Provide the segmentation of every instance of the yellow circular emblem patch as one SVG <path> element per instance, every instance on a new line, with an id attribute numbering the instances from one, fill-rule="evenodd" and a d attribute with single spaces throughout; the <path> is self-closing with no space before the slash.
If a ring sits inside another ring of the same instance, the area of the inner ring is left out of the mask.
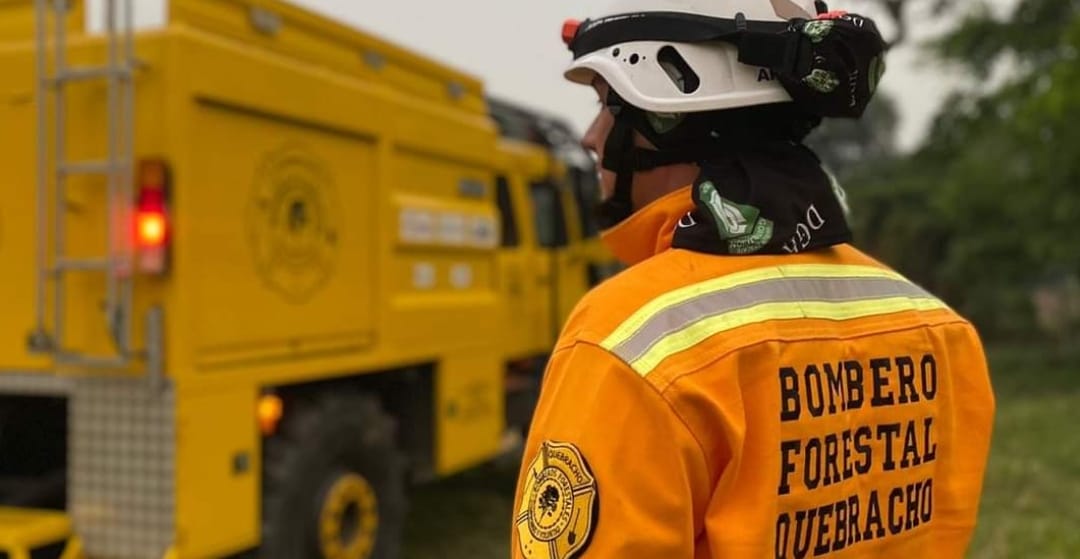
<path id="1" fill-rule="evenodd" d="M 516 523 L 522 555 L 534 559 L 572 559 L 587 547 L 595 523 L 598 506 L 596 481 L 579 449 L 572 444 L 545 441 L 531 464 L 522 483 L 521 505 L 516 518 Z"/>

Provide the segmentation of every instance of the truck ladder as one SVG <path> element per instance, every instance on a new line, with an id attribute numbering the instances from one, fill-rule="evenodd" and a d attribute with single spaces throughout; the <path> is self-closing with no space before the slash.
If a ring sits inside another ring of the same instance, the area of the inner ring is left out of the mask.
<path id="1" fill-rule="evenodd" d="M 137 63 L 134 51 L 133 0 L 105 0 L 105 30 L 107 42 L 107 59 L 102 66 L 68 66 L 66 21 L 71 0 L 35 0 L 36 11 L 38 140 L 37 153 L 37 221 L 38 225 L 36 311 L 36 325 L 29 337 L 30 351 L 51 355 L 59 362 L 83 366 L 118 367 L 126 365 L 132 358 L 133 269 L 134 261 L 131 234 L 123 225 L 132 223 L 134 171 L 134 71 Z M 65 277 L 72 272 L 105 274 L 106 281 L 105 322 L 115 350 L 112 355 L 92 356 L 70 351 L 64 342 L 66 304 Z M 74 176 L 98 176 L 105 179 L 107 194 L 106 254 L 100 257 L 74 258 L 68 254 L 66 245 L 67 183 Z M 67 159 L 67 93 L 69 83 L 103 80 L 107 86 L 107 145 L 103 159 L 78 161 Z M 51 325 L 46 320 L 50 299 L 53 313 Z M 51 198 L 53 205 L 51 219 L 48 205 Z M 52 115 L 47 106 L 51 96 Z"/>

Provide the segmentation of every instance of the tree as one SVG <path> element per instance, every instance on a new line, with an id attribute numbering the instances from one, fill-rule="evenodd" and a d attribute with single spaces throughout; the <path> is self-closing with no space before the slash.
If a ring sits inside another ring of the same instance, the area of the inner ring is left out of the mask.
<path id="1" fill-rule="evenodd" d="M 1031 291 L 1049 279 L 1080 274 L 1080 138 L 1075 123 L 1080 122 L 1080 2 L 1073 0 L 1021 0 L 1009 18 L 997 20 L 985 8 L 969 13 L 955 30 L 932 45 L 940 56 L 976 79 L 985 79 L 993 68 L 1008 60 L 1008 74 L 1002 86 L 992 91 L 959 94 L 945 105 L 925 145 L 913 154 L 871 169 L 861 168 L 851 192 L 859 233 L 872 250 L 939 293 L 992 334 L 1019 336 L 1032 330 Z"/>
<path id="2" fill-rule="evenodd" d="M 816 130 L 812 133 L 807 142 L 822 159 L 829 168 L 844 182 L 858 167 L 866 162 L 886 160 L 896 156 L 896 137 L 895 132 L 899 118 L 895 102 L 883 92 L 879 92 L 868 108 L 862 119 L 827 120 Z"/>

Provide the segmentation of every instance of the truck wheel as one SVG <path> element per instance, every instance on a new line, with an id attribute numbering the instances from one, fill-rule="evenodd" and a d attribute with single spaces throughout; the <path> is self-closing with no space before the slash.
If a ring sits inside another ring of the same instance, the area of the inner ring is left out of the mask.
<path id="1" fill-rule="evenodd" d="M 279 432 L 264 442 L 263 534 L 261 556 L 266 559 L 396 559 L 399 554 L 406 507 L 404 480 L 404 461 L 395 444 L 395 422 L 382 409 L 377 398 L 364 394 L 324 394 L 314 398 L 290 403 Z"/>

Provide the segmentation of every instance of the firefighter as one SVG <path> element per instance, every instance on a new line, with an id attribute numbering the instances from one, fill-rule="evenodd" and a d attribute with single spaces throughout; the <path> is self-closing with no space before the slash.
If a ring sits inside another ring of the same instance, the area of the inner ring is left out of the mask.
<path id="1" fill-rule="evenodd" d="M 606 245 L 630 267 L 586 296 L 566 323 L 547 369 L 520 471 L 512 530 L 512 556 L 531 559 L 606 558 L 634 559 L 806 557 L 963 558 L 974 527 L 989 444 L 994 403 L 984 354 L 973 326 L 928 292 L 854 248 L 837 186 L 802 139 L 824 118 L 861 116 L 884 70 L 885 45 L 872 21 L 806 0 L 620 0 L 608 16 L 564 26 L 564 37 L 575 57 L 566 78 L 595 88 L 601 106 L 584 142 L 601 160 L 604 200 L 599 209 Z"/>

